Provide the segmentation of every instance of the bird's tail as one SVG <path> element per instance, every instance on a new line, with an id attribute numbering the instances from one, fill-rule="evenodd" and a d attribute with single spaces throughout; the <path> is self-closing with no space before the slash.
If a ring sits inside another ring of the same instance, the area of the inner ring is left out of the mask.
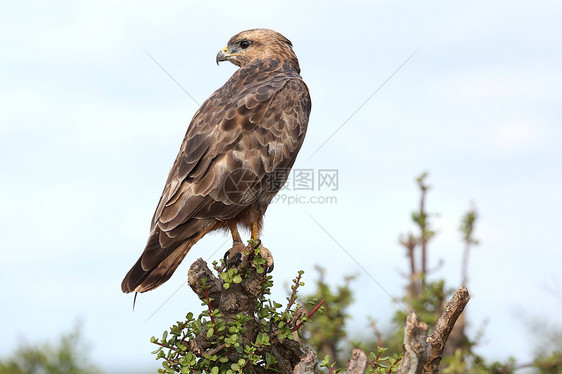
<path id="1" fill-rule="evenodd" d="M 121 286 L 123 293 L 138 292 L 145 292 L 156 288 L 167 281 L 172 275 L 197 240 L 188 240 L 181 243 L 176 247 L 163 249 L 164 255 L 151 267 L 150 261 L 146 261 L 147 251 L 142 254 L 134 265 L 129 271 L 122 282 Z"/>

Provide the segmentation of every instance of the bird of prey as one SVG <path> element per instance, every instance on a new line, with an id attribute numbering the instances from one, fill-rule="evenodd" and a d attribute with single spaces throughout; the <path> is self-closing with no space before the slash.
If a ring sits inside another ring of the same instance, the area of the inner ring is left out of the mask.
<path id="1" fill-rule="evenodd" d="M 249 229 L 253 240 L 258 242 L 264 214 L 272 199 L 286 181 L 305 137 L 311 108 L 311 102 L 307 86 L 301 78 L 299 63 L 289 40 L 279 33 L 268 29 L 251 29 L 234 35 L 216 57 L 216 62 L 229 61 L 239 67 L 229 80 L 203 103 L 192 119 L 168 178 L 152 220 L 150 235 L 143 253 L 125 277 L 121 286 L 124 293 L 144 292 L 154 289 L 168 280 L 194 244 L 209 232 L 219 229 L 230 230 L 234 247 L 243 245 L 237 226 Z"/>

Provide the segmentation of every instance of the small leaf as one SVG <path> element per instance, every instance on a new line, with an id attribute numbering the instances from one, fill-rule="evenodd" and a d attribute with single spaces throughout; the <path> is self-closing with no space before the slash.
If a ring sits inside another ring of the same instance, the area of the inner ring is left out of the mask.
<path id="1" fill-rule="evenodd" d="M 159 347 L 155 350 L 151 352 L 151 354 L 155 354 L 161 351 L 163 347 L 159 346 L 161 347 Z"/>

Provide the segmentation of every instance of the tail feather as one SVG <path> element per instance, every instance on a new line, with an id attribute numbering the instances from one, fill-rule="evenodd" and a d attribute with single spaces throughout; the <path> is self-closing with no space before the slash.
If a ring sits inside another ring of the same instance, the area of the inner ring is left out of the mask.
<path id="1" fill-rule="evenodd" d="M 145 292 L 156 288 L 167 281 L 172 275 L 187 254 L 194 243 L 190 243 L 190 241 L 186 241 L 174 249 L 170 251 L 168 256 L 162 260 L 159 264 L 150 269 L 143 269 L 142 264 L 143 256 L 142 254 L 135 264 L 126 275 L 121 285 L 123 293 L 138 292 Z"/>
<path id="2" fill-rule="evenodd" d="M 169 279 L 195 243 L 211 230 L 218 228 L 211 221 L 207 220 L 203 222 L 195 221 L 196 226 L 199 230 L 192 236 L 188 238 L 181 236 L 176 237 L 177 242 L 169 242 L 161 243 L 160 236 L 161 231 L 158 228 L 153 231 L 143 252 L 135 264 L 129 271 L 122 282 L 121 286 L 123 293 L 140 292 L 146 292 L 158 287 Z"/>

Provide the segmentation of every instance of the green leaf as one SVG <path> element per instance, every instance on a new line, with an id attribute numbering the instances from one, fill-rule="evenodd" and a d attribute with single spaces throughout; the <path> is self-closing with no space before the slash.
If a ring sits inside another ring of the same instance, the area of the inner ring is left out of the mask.
<path id="1" fill-rule="evenodd" d="M 163 347 L 161 346 L 159 347 L 155 350 L 151 352 L 151 354 L 155 354 L 161 351 Z"/>
<path id="2" fill-rule="evenodd" d="M 266 352 L 266 365 L 269 366 L 276 364 L 277 362 L 274 356 L 268 352 Z"/>

